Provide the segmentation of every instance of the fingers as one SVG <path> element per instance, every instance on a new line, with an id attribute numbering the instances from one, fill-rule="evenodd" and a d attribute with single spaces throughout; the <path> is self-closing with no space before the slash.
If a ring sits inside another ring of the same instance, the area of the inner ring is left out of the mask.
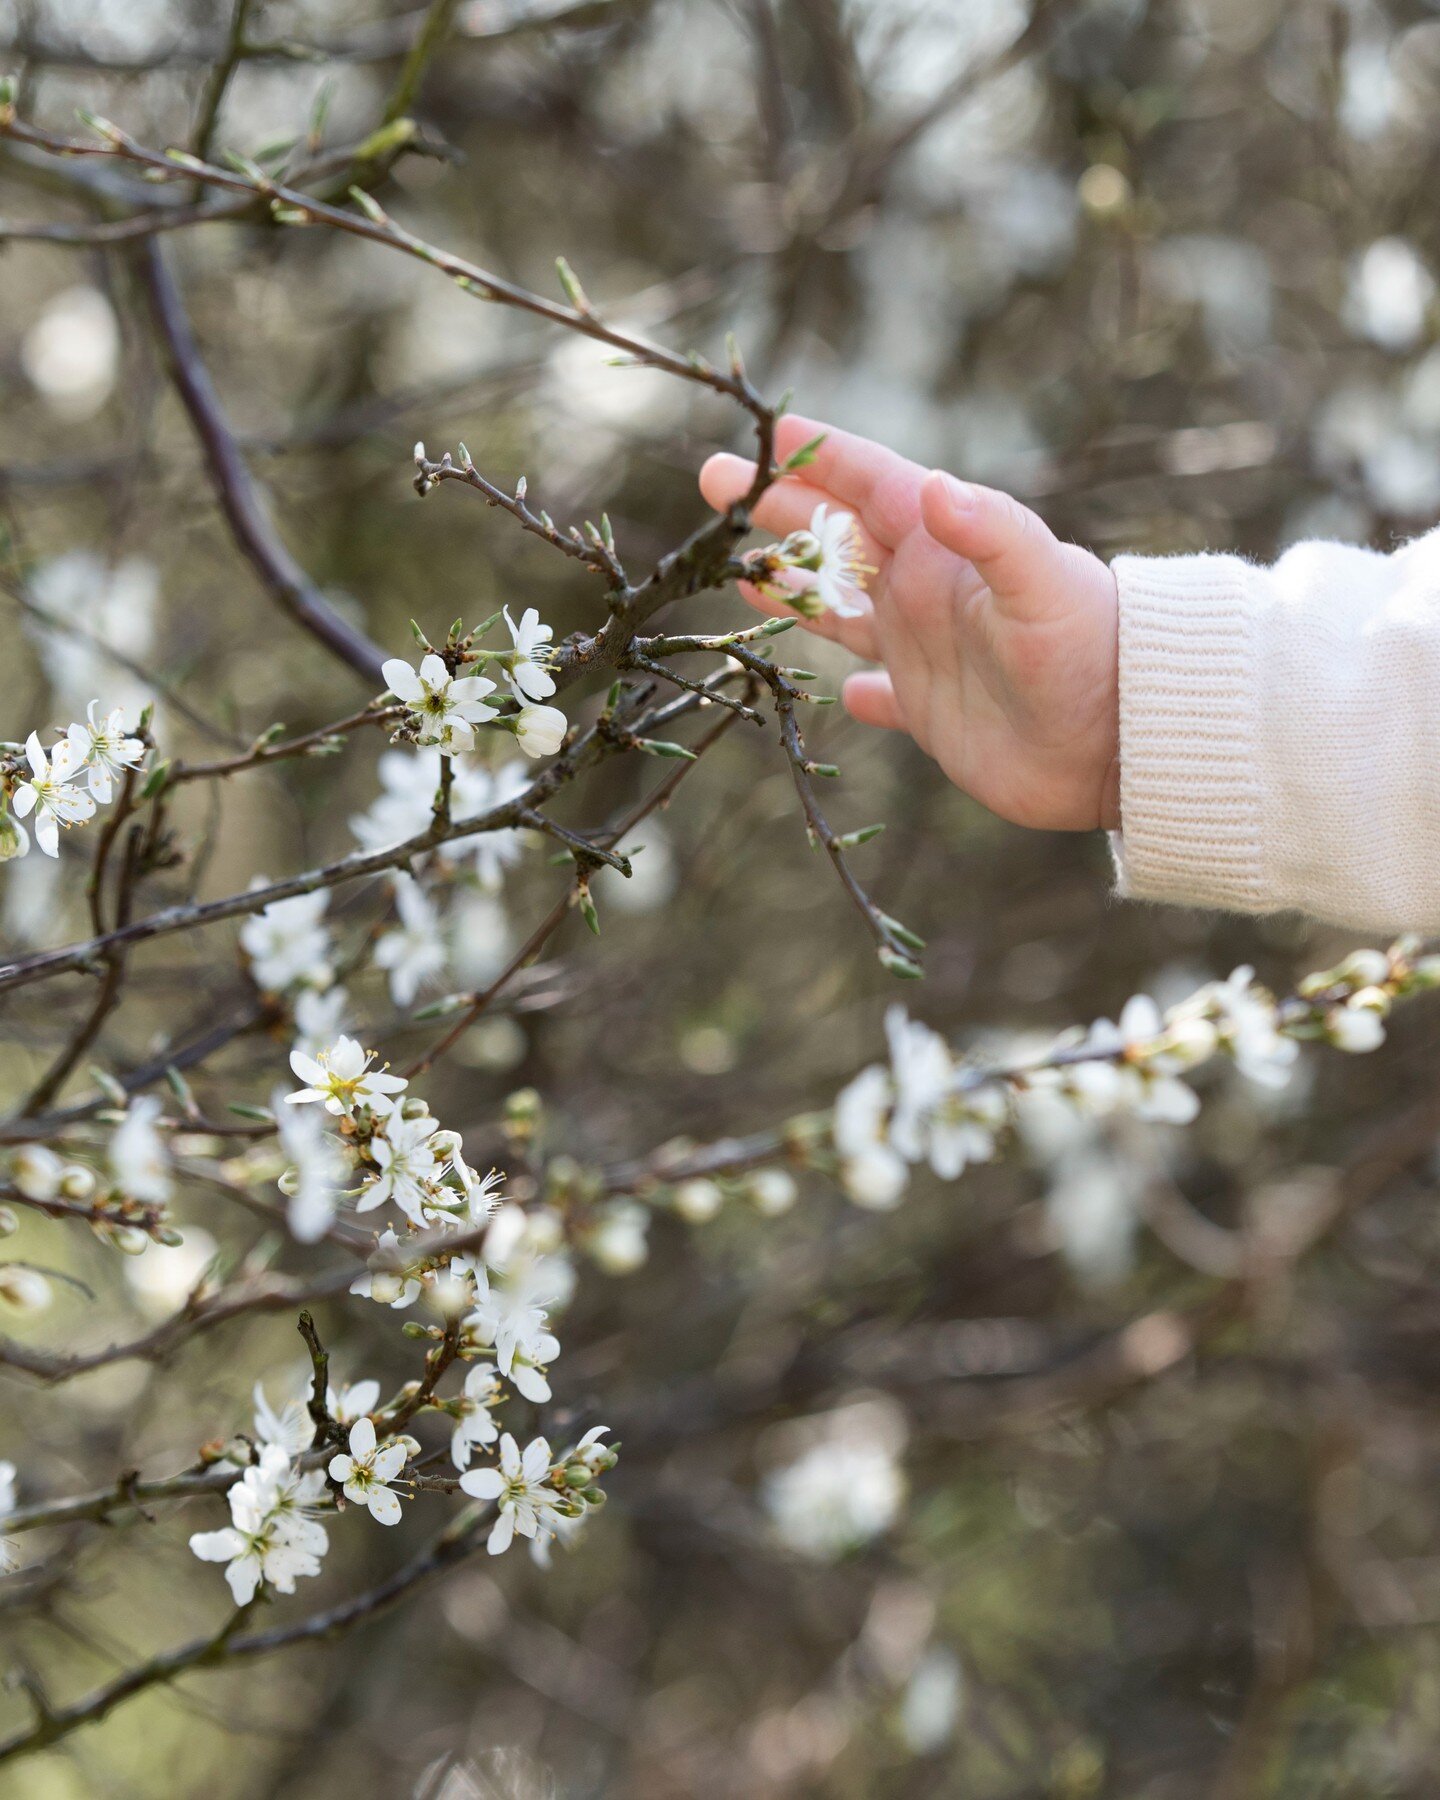
<path id="1" fill-rule="evenodd" d="M 769 488 L 754 510 L 755 524 L 779 537 L 809 526 L 816 507 L 824 502 L 834 508 L 838 497 L 800 477 L 789 477 Z M 718 512 L 748 491 L 754 464 L 741 457 L 722 453 L 711 457 L 701 470 L 700 483 L 703 496 Z M 889 562 L 889 553 L 859 521 L 862 560 L 878 574 Z"/>
<path id="2" fill-rule="evenodd" d="M 776 456 L 780 463 L 822 433 L 826 434 L 803 476 L 804 486 L 820 490 L 820 495 L 854 512 L 870 537 L 882 548 L 893 550 L 920 520 L 920 493 L 928 472 L 922 467 L 869 440 L 832 429 L 817 421 L 788 415 L 777 425 Z M 736 457 L 711 458 L 702 475 L 702 488 L 711 505 L 726 506 L 746 492 L 753 476 L 753 461 Z M 795 478 L 784 478 L 772 492 L 788 487 Z M 759 508 L 756 518 L 764 522 Z"/>
<path id="3" fill-rule="evenodd" d="M 871 535 L 887 548 L 894 549 L 920 519 L 920 494 L 927 475 L 924 467 L 873 441 L 799 415 L 786 415 L 776 427 L 776 458 L 781 463 L 818 436 L 825 434 L 804 474 L 808 483 L 826 490 L 833 498 L 856 513 Z"/>
<path id="4" fill-rule="evenodd" d="M 897 731 L 909 731 L 889 676 L 884 671 L 861 671 L 847 677 L 843 690 L 844 704 L 853 717 L 862 723 Z"/>
<path id="5" fill-rule="evenodd" d="M 1040 617 L 1064 598 L 1072 574 L 1068 547 L 1060 543 L 1036 514 L 1006 493 L 962 481 L 937 470 L 927 477 L 921 493 L 922 519 L 927 532 L 944 547 L 971 562 L 1004 610 L 1018 617 Z"/>

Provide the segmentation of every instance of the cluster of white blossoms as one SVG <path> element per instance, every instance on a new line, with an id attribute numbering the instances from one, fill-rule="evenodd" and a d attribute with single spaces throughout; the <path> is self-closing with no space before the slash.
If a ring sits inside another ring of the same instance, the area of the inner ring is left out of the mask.
<path id="1" fill-rule="evenodd" d="M 73 722 L 47 752 L 33 730 L 23 745 L 27 775 L 16 756 L 0 774 L 0 861 L 25 855 L 30 847 L 29 833 L 19 820 L 31 819 L 36 844 L 47 856 L 58 857 L 60 829 L 83 824 L 114 797 L 116 781 L 141 763 L 147 749 L 141 738 L 129 735 L 121 707 L 100 717 L 98 700 L 90 701 L 85 722 Z"/>
<path id="2" fill-rule="evenodd" d="M 21 1144 L 8 1159 L 8 1178 L 15 1195 L 42 1209 L 50 1205 L 88 1208 L 91 1229 L 101 1241 L 130 1256 L 141 1256 L 153 1242 L 177 1247 L 182 1236 L 168 1221 L 167 1205 L 173 1189 L 170 1152 L 157 1123 L 164 1107 L 154 1095 L 132 1098 L 123 1110 L 108 1111 L 100 1117 L 114 1124 L 103 1169 L 63 1156 L 44 1143 Z M 47 1308 L 52 1298 L 51 1283 L 43 1272 L 18 1263 L 0 1264 L 0 1300 L 16 1312 L 31 1313 Z M 15 1219 L 8 1209 L 0 1207 L 0 1236 L 15 1230 Z"/>
<path id="3" fill-rule="evenodd" d="M 379 1383 L 368 1379 L 326 1392 L 323 1408 L 292 1397 L 277 1412 L 257 1384 L 253 1436 L 232 1441 L 219 1464 L 242 1471 L 228 1491 L 231 1526 L 192 1537 L 191 1548 L 201 1559 L 223 1563 L 237 1604 L 248 1604 L 263 1583 L 288 1594 L 298 1578 L 317 1573 L 329 1540 L 316 1512 L 348 1503 L 387 1527 L 399 1523 L 417 1485 L 413 1469 L 423 1447 L 404 1427 L 422 1409 L 447 1418 L 454 1487 L 496 1509 L 487 1549 L 499 1555 L 522 1535 L 543 1563 L 552 1541 L 573 1531 L 605 1498 L 598 1480 L 617 1460 L 598 1426 L 557 1456 L 543 1436 L 522 1447 L 495 1419 L 512 1391 L 535 1405 L 551 1399 L 548 1370 L 560 1352 L 550 1313 L 569 1299 L 574 1279 L 558 1214 L 501 1203 L 499 1172 L 480 1176 L 466 1162 L 459 1133 L 442 1129 L 422 1101 L 354 1039 L 343 1035 L 327 1047 L 293 1050 L 290 1064 L 304 1086 L 273 1098 L 286 1169 L 280 1178 L 295 1236 L 311 1241 L 326 1233 L 343 1203 L 361 1215 L 387 1206 L 401 1216 L 378 1235 L 370 1269 L 351 1284 L 351 1293 L 400 1310 L 428 1300 L 441 1322 L 406 1324 L 406 1335 L 449 1345 L 441 1370 L 452 1360 L 466 1366 L 458 1392 L 411 1382 L 383 1405 Z M 315 1443 L 321 1420 L 327 1422 L 328 1455 Z"/>
<path id="4" fill-rule="evenodd" d="M 1158 1123 L 1187 1124 L 1197 1115 L 1201 1100 L 1185 1076 L 1214 1057 L 1225 1057 L 1248 1079 L 1268 1089 L 1286 1084 L 1304 1041 L 1321 1041 L 1352 1054 L 1374 1050 L 1384 1041 L 1386 1017 L 1396 999 L 1440 985 L 1440 956 L 1419 956 L 1416 940 L 1401 940 L 1388 951 L 1359 949 L 1334 969 L 1308 976 L 1293 999 L 1278 1003 L 1245 966 L 1163 1011 L 1148 995 L 1131 998 L 1115 1023 L 1107 1019 L 1066 1033 L 1038 1059 L 1004 1069 L 987 1069 L 954 1054 L 939 1035 L 893 1006 L 886 1017 L 891 1061 L 863 1069 L 837 1097 L 830 1129 L 840 1181 L 856 1204 L 882 1210 L 899 1204 L 913 1166 L 926 1162 L 941 1179 L 955 1179 L 969 1164 L 990 1161 L 1019 1100 L 1040 1093 L 1092 1118 L 1119 1113 Z"/>
<path id="5" fill-rule="evenodd" d="M 862 543 L 854 515 L 822 503 L 815 508 L 809 527 L 794 531 L 776 545 L 748 553 L 743 559 L 747 578 L 769 596 L 783 601 L 804 615 L 815 619 L 827 611 L 845 619 L 862 616 L 867 609 L 864 596 L 867 578 L 874 570 L 862 560 Z"/>
<path id="6" fill-rule="evenodd" d="M 501 615 L 510 634 L 510 648 L 500 650 L 476 649 L 468 637 L 448 649 L 445 656 L 428 647 L 417 668 L 399 658 L 388 659 L 381 668 L 389 689 L 406 709 L 405 720 L 396 737 L 420 746 L 432 746 L 451 757 L 474 750 L 476 727 L 487 725 L 512 732 L 524 754 L 534 758 L 555 754 L 563 742 L 569 723 L 561 708 L 544 704 L 554 693 L 552 627 L 541 623 L 537 609 L 526 609 L 517 625 L 506 608 Z M 459 672 L 471 666 L 493 666 L 501 672 L 515 706 L 512 712 L 501 713 L 498 706 L 506 697 L 485 674 Z"/>
<path id="7" fill-rule="evenodd" d="M 192 1552 L 203 1561 L 227 1564 L 225 1574 L 236 1604 L 243 1607 L 253 1600 L 263 1582 L 280 1593 L 294 1593 L 297 1578 L 318 1575 L 329 1540 L 325 1527 L 315 1515 L 328 1493 L 324 1472 L 317 1469 L 303 1470 L 282 1445 L 272 1444 L 261 1447 L 258 1458 L 227 1490 L 232 1524 L 219 1530 L 193 1534 L 189 1541 Z"/>

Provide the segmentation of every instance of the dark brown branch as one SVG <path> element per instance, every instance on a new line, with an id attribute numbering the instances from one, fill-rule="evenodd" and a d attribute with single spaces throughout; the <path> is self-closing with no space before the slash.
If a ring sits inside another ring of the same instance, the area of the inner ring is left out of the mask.
<path id="1" fill-rule="evenodd" d="M 276 603 L 302 627 L 378 689 L 383 683 L 381 650 L 339 616 L 294 559 L 275 531 L 256 483 L 244 461 L 199 351 L 187 316 L 158 244 L 151 238 L 139 244 L 135 259 L 170 373 L 201 444 L 222 510 L 237 544 Z"/>

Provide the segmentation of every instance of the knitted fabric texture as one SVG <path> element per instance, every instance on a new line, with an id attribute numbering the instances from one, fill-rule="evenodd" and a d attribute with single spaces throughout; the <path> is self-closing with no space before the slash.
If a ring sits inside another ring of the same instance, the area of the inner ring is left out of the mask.
<path id="1" fill-rule="evenodd" d="M 1440 929 L 1440 536 L 1440 529 L 1390 555 L 1338 543 L 1312 542 L 1295 546 L 1270 568 L 1230 556 L 1122 557 L 1113 564 L 1118 586 L 1122 830 L 1114 838 L 1120 892 L 1134 897 L 1261 913 L 1294 909 L 1336 923 L 1376 931 Z"/>

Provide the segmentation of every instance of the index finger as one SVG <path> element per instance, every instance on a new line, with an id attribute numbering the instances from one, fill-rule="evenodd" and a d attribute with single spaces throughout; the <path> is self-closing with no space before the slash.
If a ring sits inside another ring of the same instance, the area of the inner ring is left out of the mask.
<path id="1" fill-rule="evenodd" d="M 785 415 L 776 427 L 776 460 L 781 463 L 823 434 L 802 474 L 805 480 L 827 491 L 855 512 L 876 541 L 891 550 L 920 523 L 920 493 L 930 470 L 873 441 L 800 415 Z"/>

